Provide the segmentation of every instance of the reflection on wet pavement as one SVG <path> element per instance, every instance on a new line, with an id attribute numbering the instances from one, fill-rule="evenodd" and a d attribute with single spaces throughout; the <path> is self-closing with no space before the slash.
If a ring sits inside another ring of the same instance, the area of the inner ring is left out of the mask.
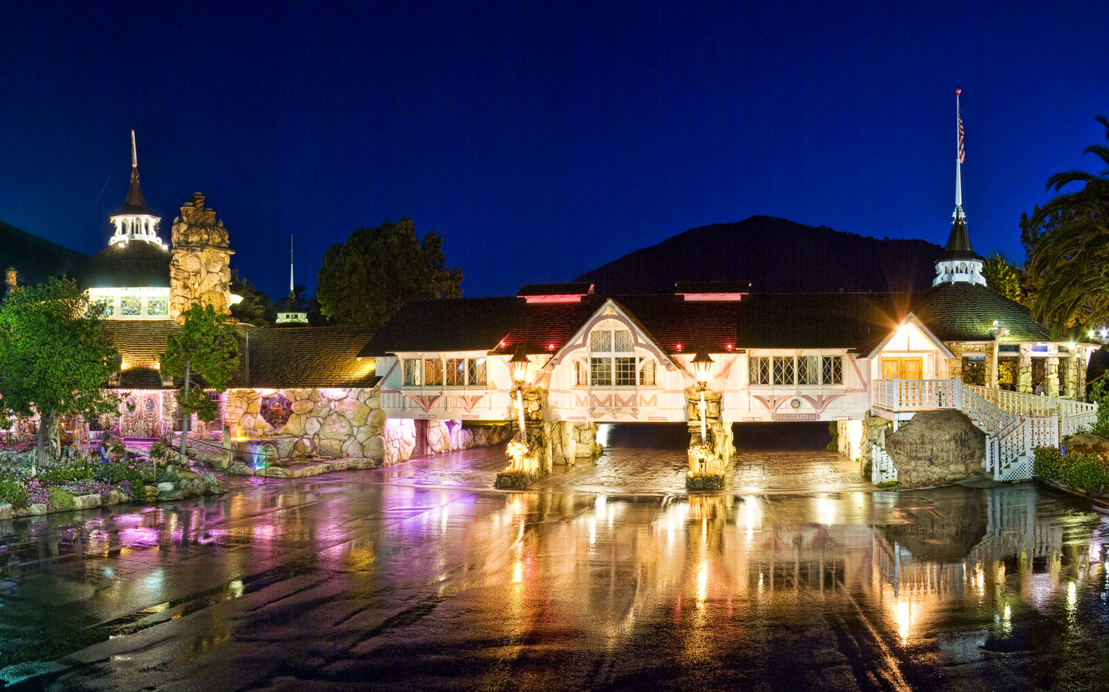
<path id="1" fill-rule="evenodd" d="M 518 494 L 401 481 L 395 470 L 242 485 L 223 498 L 129 511 L 117 508 L 0 523 L 0 679 L 36 689 L 361 689 L 368 685 L 401 689 L 644 689 L 648 688 L 852 690 L 1101 688 L 1109 655 L 1109 557 L 1104 548 L 1104 524 L 1085 502 L 1028 484 L 989 489 L 951 488 L 931 491 L 623 495 L 556 486 Z M 426 466 L 407 473 L 441 481 L 451 470 Z"/>

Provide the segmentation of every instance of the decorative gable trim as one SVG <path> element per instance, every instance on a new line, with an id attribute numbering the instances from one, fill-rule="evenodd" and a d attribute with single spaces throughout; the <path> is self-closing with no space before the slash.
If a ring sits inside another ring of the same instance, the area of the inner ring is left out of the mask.
<path id="1" fill-rule="evenodd" d="M 676 371 L 679 367 L 665 353 L 659 344 L 648 334 L 631 320 L 622 308 L 611 299 L 607 299 L 590 318 L 544 366 L 545 371 L 550 372 L 562 362 L 565 357 L 581 349 L 588 349 L 588 337 L 593 328 L 602 321 L 611 320 L 618 322 L 628 328 L 633 337 L 635 347 L 644 349 L 650 353 L 669 371 Z"/>
<path id="2" fill-rule="evenodd" d="M 939 340 L 929 328 L 918 318 L 910 311 L 901 321 L 866 357 L 869 359 L 875 359 L 896 334 L 897 329 L 903 326 L 910 324 L 916 326 L 927 339 L 947 358 L 955 358 L 954 354 L 943 342 Z"/>

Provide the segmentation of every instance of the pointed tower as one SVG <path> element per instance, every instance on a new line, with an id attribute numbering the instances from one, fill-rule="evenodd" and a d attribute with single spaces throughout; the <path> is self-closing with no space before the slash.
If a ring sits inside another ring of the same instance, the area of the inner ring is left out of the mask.
<path id="1" fill-rule="evenodd" d="M 295 326 L 308 323 L 307 313 L 301 307 L 295 296 L 293 252 L 293 237 L 290 235 L 290 291 L 288 297 L 278 302 L 276 324 L 280 326 Z"/>
<path id="2" fill-rule="evenodd" d="M 956 201 L 953 217 L 953 223 L 949 238 L 944 250 L 936 261 L 936 277 L 933 282 L 933 287 L 946 283 L 968 283 L 986 286 L 986 281 L 982 273 L 984 261 L 973 249 L 968 235 L 962 201 L 961 178 L 961 166 L 965 160 L 964 133 L 959 102 L 960 89 L 956 89 L 957 111 Z"/>
<path id="3" fill-rule="evenodd" d="M 126 244 L 132 241 L 142 241 L 166 249 L 156 232 L 160 218 L 152 215 L 146 206 L 140 183 L 137 167 L 137 153 L 134 130 L 131 130 L 132 169 L 129 188 L 123 206 L 110 220 L 115 227 L 115 231 L 108 244 Z"/>

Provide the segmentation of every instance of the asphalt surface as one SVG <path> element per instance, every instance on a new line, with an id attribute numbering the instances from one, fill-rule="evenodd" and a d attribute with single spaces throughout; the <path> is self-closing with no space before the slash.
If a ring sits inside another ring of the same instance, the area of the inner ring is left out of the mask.
<path id="1" fill-rule="evenodd" d="M 825 467 L 820 491 L 773 492 L 775 467 L 788 475 L 807 465 L 837 464 L 820 456 L 764 456 L 759 478 L 767 487 L 743 487 L 741 493 L 627 492 L 634 479 L 659 474 L 650 465 L 682 464 L 663 453 L 621 449 L 580 468 L 581 488 L 567 471 L 557 483 L 528 493 L 495 492 L 485 480 L 505 463 L 500 450 L 471 450 L 382 470 L 335 474 L 296 481 L 241 481 L 223 498 L 55 515 L 0 523 L 0 679 L 18 689 L 107 690 L 555 689 L 953 690 L 1106 689 L 1109 678 L 1109 594 L 1103 518 L 1082 501 L 1031 484 L 898 493 L 860 491 L 847 466 L 839 482 Z"/>

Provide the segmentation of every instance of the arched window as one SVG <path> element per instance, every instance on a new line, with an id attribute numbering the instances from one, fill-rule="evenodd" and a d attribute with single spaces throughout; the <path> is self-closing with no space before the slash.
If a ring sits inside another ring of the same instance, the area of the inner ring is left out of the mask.
<path id="1" fill-rule="evenodd" d="M 586 361 L 575 361 L 575 382 L 576 386 L 614 387 L 654 386 L 656 370 L 655 360 L 640 356 L 636 353 L 634 334 L 620 323 L 610 321 L 599 324 L 590 334 L 588 340 L 589 352 Z"/>

